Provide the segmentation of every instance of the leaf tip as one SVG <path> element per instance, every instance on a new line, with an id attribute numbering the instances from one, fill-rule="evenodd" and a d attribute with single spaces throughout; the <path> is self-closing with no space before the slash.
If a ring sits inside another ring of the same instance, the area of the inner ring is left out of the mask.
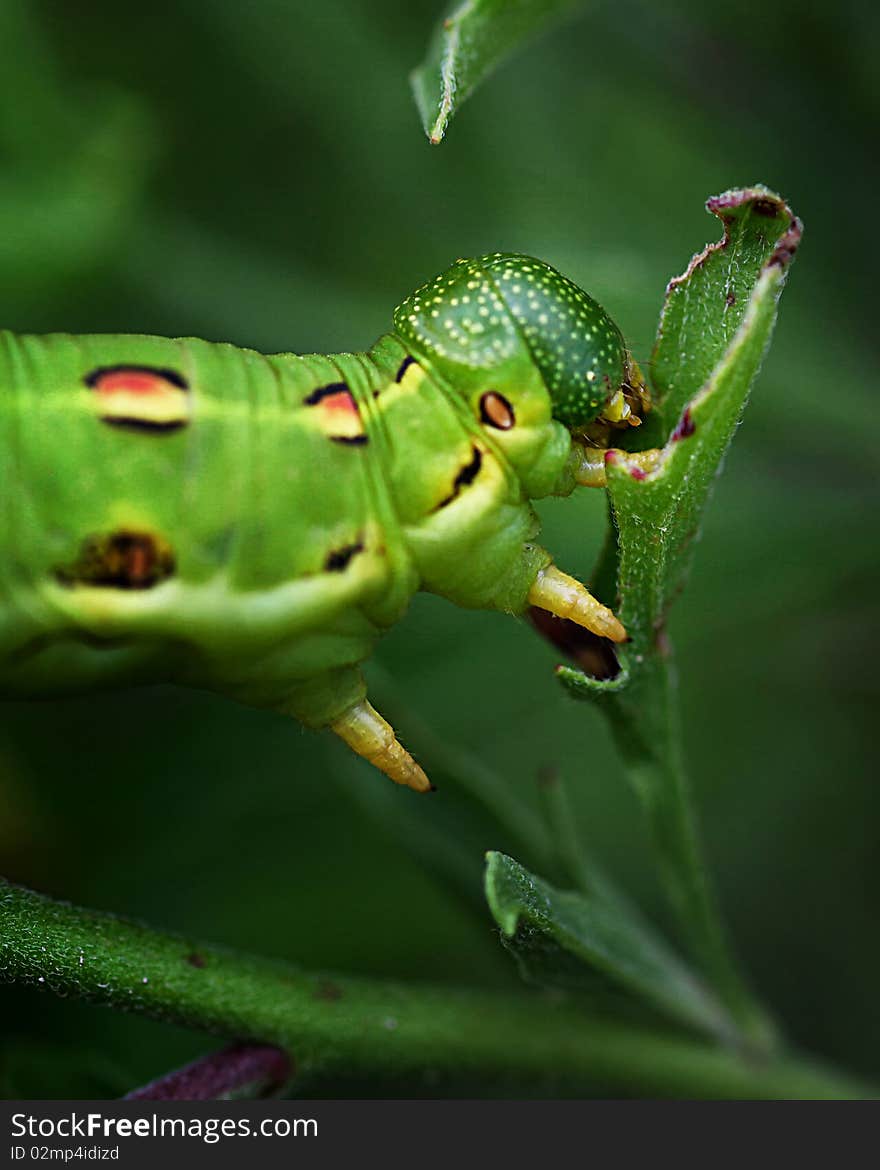
<path id="1" fill-rule="evenodd" d="M 488 851 L 486 855 L 487 864 L 484 881 L 485 897 L 491 913 L 503 935 L 511 939 L 516 932 L 519 923 L 520 911 L 518 903 L 513 899 L 509 888 L 510 878 L 510 868 L 516 864 L 512 859 L 497 851 Z"/>

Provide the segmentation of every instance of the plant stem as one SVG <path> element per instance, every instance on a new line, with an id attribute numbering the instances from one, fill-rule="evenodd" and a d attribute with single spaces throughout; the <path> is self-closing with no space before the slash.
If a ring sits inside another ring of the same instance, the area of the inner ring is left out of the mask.
<path id="1" fill-rule="evenodd" d="M 490 1083 L 493 1093 L 571 1096 L 621 1094 L 640 1096 L 848 1099 L 870 1096 L 869 1088 L 799 1059 L 756 1061 L 669 1034 L 593 1018 L 568 1004 L 533 995 L 513 995 L 308 974 L 286 965 L 231 953 L 103 914 L 79 909 L 5 883 L 0 886 L 0 968 L 7 978 L 159 1019 L 247 1041 L 280 1045 L 294 1055 L 300 1092 L 330 1076 L 369 1082 L 372 1092 L 392 1091 L 411 1096 Z"/>
<path id="2" fill-rule="evenodd" d="M 753 997 L 732 950 L 703 857 L 684 763 L 677 681 L 671 646 L 664 634 L 645 658 L 628 688 L 611 696 L 606 707 L 618 746 L 645 807 L 657 849 L 661 873 L 670 903 L 691 954 L 741 1027 L 746 1044 L 762 1052 L 776 1043 L 776 1029 Z"/>

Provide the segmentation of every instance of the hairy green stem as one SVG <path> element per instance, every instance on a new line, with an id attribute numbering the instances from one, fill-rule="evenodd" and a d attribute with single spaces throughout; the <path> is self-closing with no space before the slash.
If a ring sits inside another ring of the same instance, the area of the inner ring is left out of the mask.
<path id="1" fill-rule="evenodd" d="M 753 997 L 732 950 L 700 844 L 689 784 L 684 764 L 677 680 L 671 646 L 664 635 L 643 661 L 638 676 L 606 706 L 620 751 L 646 810 L 656 846 L 664 885 L 682 934 L 693 957 L 742 1030 L 745 1044 L 762 1052 L 776 1043 L 776 1029 Z"/>
<path id="2" fill-rule="evenodd" d="M 7 979 L 237 1039 L 276 1044 L 292 1052 L 301 1092 L 329 1077 L 368 1080 L 372 1090 L 418 1095 L 491 1081 L 493 1092 L 567 1095 L 612 1094 L 683 1097 L 852 1099 L 871 1096 L 869 1088 L 801 1059 L 752 1060 L 669 1034 L 593 1018 L 568 1004 L 534 995 L 515 995 L 307 974 L 284 964 L 238 955 L 96 912 L 82 910 L 5 883 L 0 888 L 0 968 Z"/>

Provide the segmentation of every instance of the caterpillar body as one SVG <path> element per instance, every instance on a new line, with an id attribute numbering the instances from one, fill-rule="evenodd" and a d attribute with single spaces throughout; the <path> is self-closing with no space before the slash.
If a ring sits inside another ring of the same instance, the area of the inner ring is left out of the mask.
<path id="1" fill-rule="evenodd" d="M 558 570 L 536 540 L 539 526 L 529 500 L 602 482 L 603 450 L 614 427 L 636 424 L 649 405 L 647 390 L 618 330 L 601 307 L 549 265 L 525 256 L 496 254 L 459 262 L 412 295 L 394 313 L 394 328 L 364 354 L 267 356 L 221 343 L 142 336 L 0 335 L 0 441 L 5 503 L 0 519 L 0 696 L 22 698 L 117 684 L 168 681 L 211 689 L 252 705 L 283 711 L 311 727 L 328 727 L 398 783 L 428 791 L 430 781 L 368 701 L 359 665 L 420 588 L 441 594 L 461 606 L 522 613 L 530 604 L 575 621 L 617 642 L 626 637 L 620 622 L 577 581 Z"/>

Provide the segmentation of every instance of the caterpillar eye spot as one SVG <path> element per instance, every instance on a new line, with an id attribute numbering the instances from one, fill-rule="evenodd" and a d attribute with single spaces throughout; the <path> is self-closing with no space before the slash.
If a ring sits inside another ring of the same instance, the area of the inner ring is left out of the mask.
<path id="1" fill-rule="evenodd" d="M 184 427 L 190 420 L 189 386 L 187 380 L 173 369 L 136 365 L 117 365 L 97 368 L 85 376 L 84 383 L 96 393 L 101 421 L 118 428 L 151 433 L 169 433 Z"/>
<path id="2" fill-rule="evenodd" d="M 512 405 L 505 397 L 492 390 L 482 395 L 480 402 L 480 416 L 483 424 L 501 430 L 509 430 L 515 425 L 515 413 Z"/>
<path id="3" fill-rule="evenodd" d="M 59 567 L 55 572 L 56 581 L 65 586 L 72 587 L 79 585 L 134 590 L 151 589 L 174 574 L 175 559 L 171 548 L 162 538 L 147 532 L 119 530 L 108 534 L 95 534 L 85 539 L 76 558 L 70 565 Z"/>
<path id="4" fill-rule="evenodd" d="M 324 563 L 325 571 L 341 571 L 345 570 L 353 558 L 365 549 L 363 541 L 358 541 L 331 551 L 327 556 Z"/>
<path id="5" fill-rule="evenodd" d="M 363 446 L 369 443 L 368 435 L 361 433 L 354 435 L 330 435 L 331 440 L 338 443 L 355 446 Z"/>

